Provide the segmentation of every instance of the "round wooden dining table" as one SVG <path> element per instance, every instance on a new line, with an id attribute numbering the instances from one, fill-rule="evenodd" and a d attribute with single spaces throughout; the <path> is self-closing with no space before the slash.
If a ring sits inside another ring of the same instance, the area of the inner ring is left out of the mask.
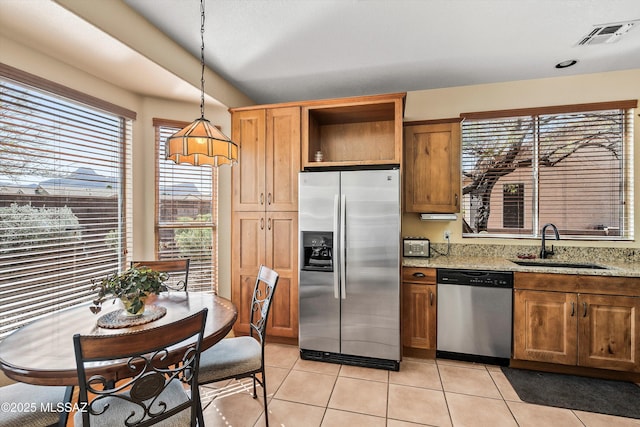
<path id="1" fill-rule="evenodd" d="M 237 317 L 237 309 L 233 303 L 227 299 L 207 292 L 176 292 L 172 291 L 149 297 L 146 304 L 153 304 L 166 308 L 166 314 L 158 319 L 144 324 L 122 328 L 107 328 L 98 326 L 98 319 L 105 314 L 122 308 L 119 300 L 112 305 L 110 301 L 103 303 L 102 311 L 96 314 L 92 313 L 89 303 L 62 310 L 37 320 L 15 331 L 0 342 L 0 368 L 9 378 L 21 382 L 38 385 L 53 385 L 78 386 L 74 348 L 72 338 L 74 334 L 91 335 L 123 334 L 168 324 L 197 313 L 204 308 L 208 309 L 202 349 L 207 349 L 225 337 L 230 331 Z"/>

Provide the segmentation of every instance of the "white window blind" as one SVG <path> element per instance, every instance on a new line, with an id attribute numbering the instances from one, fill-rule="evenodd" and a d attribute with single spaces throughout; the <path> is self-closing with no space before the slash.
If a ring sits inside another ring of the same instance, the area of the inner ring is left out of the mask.
<path id="1" fill-rule="evenodd" d="M 90 97 L 3 65 L 0 69 L 0 338 L 36 318 L 68 306 L 91 300 L 96 293 L 91 290 L 92 282 L 121 269 L 127 262 L 126 255 L 130 246 L 130 188 L 130 165 L 131 119 L 136 115 L 116 107 L 117 113 L 103 109 L 110 106 L 100 100 L 95 107 Z M 123 110 L 129 117 L 120 115 Z"/>
<path id="2" fill-rule="evenodd" d="M 462 169 L 464 220 L 463 236 L 539 237 L 541 228 L 546 223 L 556 224 L 563 238 L 606 240 L 633 240 L 633 110 L 636 100 L 607 103 L 497 112 L 463 114 L 462 131 Z"/>
<path id="3" fill-rule="evenodd" d="M 156 243 L 157 259 L 190 258 L 188 290 L 217 292 L 217 238 L 216 234 L 217 210 L 217 169 L 206 166 L 194 166 L 187 164 L 176 164 L 172 161 L 165 159 L 165 143 L 167 138 L 188 124 L 162 119 L 153 119 L 156 132 L 157 161 L 156 174 Z"/>

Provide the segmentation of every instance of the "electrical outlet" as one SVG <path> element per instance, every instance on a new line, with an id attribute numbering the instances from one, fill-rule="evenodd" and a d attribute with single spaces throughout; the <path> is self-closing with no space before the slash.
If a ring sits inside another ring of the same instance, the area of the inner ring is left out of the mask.
<path id="1" fill-rule="evenodd" d="M 445 230 L 443 233 L 443 238 L 446 240 L 450 240 L 450 236 L 451 234 L 450 230 Z"/>

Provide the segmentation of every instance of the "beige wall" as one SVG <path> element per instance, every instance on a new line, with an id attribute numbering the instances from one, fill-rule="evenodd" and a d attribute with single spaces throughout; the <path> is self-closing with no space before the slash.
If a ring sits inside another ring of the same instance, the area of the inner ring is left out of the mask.
<path id="1" fill-rule="evenodd" d="M 408 92 L 407 96 L 404 120 L 409 121 L 459 117 L 460 113 L 572 104 L 635 99 L 640 99 L 640 69 L 587 75 L 572 77 L 568 76 L 543 79 L 469 86 L 441 89 Z M 403 214 L 403 236 L 424 236 L 435 242 L 443 242 L 443 231 L 450 229 L 453 243 L 476 243 L 527 244 L 531 243 L 519 239 L 503 240 L 476 238 L 462 238 L 460 218 L 456 222 L 420 221 L 418 214 Z M 640 119 L 636 113 L 634 131 L 635 170 L 634 189 L 640 189 Z M 582 246 L 639 247 L 637 241 L 626 242 L 563 241 L 562 245 L 573 246 Z M 634 206 L 636 235 L 640 229 L 640 198 L 636 196 Z"/>

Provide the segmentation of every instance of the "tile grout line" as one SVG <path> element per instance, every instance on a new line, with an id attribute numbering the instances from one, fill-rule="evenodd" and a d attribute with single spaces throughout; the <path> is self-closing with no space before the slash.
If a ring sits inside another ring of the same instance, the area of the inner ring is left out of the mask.
<path id="1" fill-rule="evenodd" d="M 449 408 L 449 403 L 442 379 L 442 377 L 440 371 L 440 364 L 437 363 L 437 359 L 433 359 L 436 360 L 435 366 L 436 364 L 436 370 L 438 374 L 438 378 L 442 389 L 443 396 L 445 403 L 449 419 L 452 427 L 455 427 L 454 424 L 450 407 Z"/>
<path id="2" fill-rule="evenodd" d="M 511 415 L 514 421 L 517 426 L 520 426 L 520 424 L 510 405 L 507 402 L 500 388 L 496 382 L 495 379 L 485 364 L 485 369 L 490 377 L 492 382 L 498 391 L 498 392 L 501 397 L 502 401 Z"/>

